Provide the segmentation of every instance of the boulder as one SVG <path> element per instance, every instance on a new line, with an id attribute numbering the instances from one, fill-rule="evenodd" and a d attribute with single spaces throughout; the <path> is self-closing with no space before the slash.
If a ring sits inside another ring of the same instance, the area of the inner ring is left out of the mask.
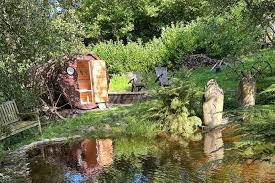
<path id="1" fill-rule="evenodd" d="M 224 101 L 224 94 L 223 90 L 222 90 L 214 79 L 212 79 L 208 81 L 206 86 L 205 89 L 204 99 L 203 108 L 203 115 L 204 125 L 209 126 L 207 127 L 213 128 L 217 126 L 222 124 L 222 120 Z"/>

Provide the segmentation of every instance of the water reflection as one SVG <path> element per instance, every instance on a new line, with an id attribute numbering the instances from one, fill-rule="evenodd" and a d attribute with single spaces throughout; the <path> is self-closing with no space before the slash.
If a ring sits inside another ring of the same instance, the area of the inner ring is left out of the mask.
<path id="1" fill-rule="evenodd" d="M 224 157 L 224 143 L 222 137 L 222 131 L 220 130 L 216 130 L 204 134 L 204 153 L 208 156 L 208 160 L 209 162 L 212 161 L 222 160 Z"/>
<path id="2" fill-rule="evenodd" d="M 40 176 L 45 174 L 45 172 L 48 174 L 46 179 L 44 179 L 44 182 L 57 182 L 54 180 L 65 180 L 74 183 L 83 182 L 93 176 L 97 176 L 102 172 L 104 168 L 110 166 L 113 161 L 113 144 L 111 139 L 106 139 L 96 140 L 86 139 L 78 143 L 73 144 L 72 146 L 68 145 L 53 145 L 44 147 L 40 149 L 40 152 L 36 152 L 39 150 L 34 150 L 30 153 L 30 157 L 34 156 L 34 158 L 31 162 L 31 173 L 33 182 L 39 182 L 42 180 Z M 56 176 L 57 175 L 52 173 L 52 170 L 58 174 L 59 178 L 51 178 L 51 174 Z M 59 176 L 62 176 L 63 174 L 63 178 Z"/>
<path id="3" fill-rule="evenodd" d="M 265 166 L 262 162 L 256 163 L 243 164 L 243 162 L 229 161 L 227 160 L 232 159 L 231 152 L 229 157 L 228 151 L 224 151 L 224 142 L 228 147 L 227 141 L 223 142 L 222 135 L 222 131 L 212 131 L 204 135 L 203 141 L 197 142 L 190 142 L 188 146 L 183 146 L 170 141 L 154 139 L 139 138 L 135 137 L 131 138 L 117 138 L 115 142 L 115 153 L 114 150 L 114 143 L 111 139 L 97 140 L 85 139 L 79 142 L 73 144 L 53 145 L 44 147 L 44 159 L 41 151 L 40 154 L 33 151 L 29 161 L 31 165 L 31 174 L 32 182 L 46 183 L 57 182 L 69 182 L 73 183 L 88 182 L 125 182 L 134 183 L 167 182 L 232 182 L 262 182 L 274 180 L 274 164 L 266 163 Z"/>

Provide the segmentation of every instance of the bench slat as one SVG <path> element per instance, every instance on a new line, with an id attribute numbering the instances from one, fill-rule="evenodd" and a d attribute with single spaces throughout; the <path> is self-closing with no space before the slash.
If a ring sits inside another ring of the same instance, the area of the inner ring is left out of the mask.
<path id="1" fill-rule="evenodd" d="M 13 123 L 19 120 L 18 116 L 18 112 L 17 112 L 18 110 L 16 106 L 15 101 L 9 101 L 1 105 L 1 118 L 4 123 L 7 124 Z"/>
<path id="2" fill-rule="evenodd" d="M 10 102 L 8 102 L 3 106 L 6 111 L 8 122 L 8 123 L 14 120 L 13 119 L 11 112 L 12 113 L 11 109 L 10 111 Z"/>
<path id="3" fill-rule="evenodd" d="M 8 117 L 7 112 L 4 106 L 5 105 L 1 105 L 1 108 L 3 112 L 3 117 L 4 123 L 8 123 Z"/>
<path id="4" fill-rule="evenodd" d="M 2 106 L 0 104 L 0 122 L 1 124 L 5 124 L 4 113 L 2 109 Z"/>
<path id="5" fill-rule="evenodd" d="M 39 122 L 38 124 L 35 120 L 34 122 L 28 125 L 21 128 L 17 128 L 13 130 L 12 128 L 12 132 L 9 134 L 3 135 L 1 136 L 0 134 L 0 140 L 2 140 L 6 138 L 21 132 L 36 126 L 39 126 Z"/>
<path id="6" fill-rule="evenodd" d="M 7 102 L 5 106 L 4 106 L 8 113 L 7 112 L 9 122 L 13 121 L 13 117 L 12 112 L 10 108 L 10 102 Z"/>
<path id="7" fill-rule="evenodd" d="M 10 112 L 12 119 L 13 123 L 14 122 L 19 120 L 18 115 L 18 113 L 16 109 L 16 105 L 14 100 L 12 101 L 11 102 L 9 105 L 11 113 Z"/>

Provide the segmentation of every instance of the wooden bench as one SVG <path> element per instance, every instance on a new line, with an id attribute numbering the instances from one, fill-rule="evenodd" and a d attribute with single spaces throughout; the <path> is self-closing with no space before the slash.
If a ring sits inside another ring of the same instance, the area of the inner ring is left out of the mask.
<path id="1" fill-rule="evenodd" d="M 10 136 L 14 135 L 30 128 L 38 126 L 38 130 L 41 135 L 42 131 L 39 116 L 37 112 L 25 113 L 19 113 L 17 106 L 14 100 L 3 103 L 3 104 L 0 105 L 0 140 L 2 140 Z M 33 120 L 23 121 L 21 117 L 23 117 L 33 116 L 35 119 Z"/>

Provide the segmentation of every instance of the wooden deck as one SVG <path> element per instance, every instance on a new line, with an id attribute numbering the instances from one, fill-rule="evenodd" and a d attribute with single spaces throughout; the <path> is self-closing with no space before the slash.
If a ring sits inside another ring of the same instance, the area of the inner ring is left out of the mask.
<path id="1" fill-rule="evenodd" d="M 149 99 L 151 97 L 145 92 L 109 92 L 109 103 L 114 104 L 131 104 L 138 101 L 145 100 Z"/>

